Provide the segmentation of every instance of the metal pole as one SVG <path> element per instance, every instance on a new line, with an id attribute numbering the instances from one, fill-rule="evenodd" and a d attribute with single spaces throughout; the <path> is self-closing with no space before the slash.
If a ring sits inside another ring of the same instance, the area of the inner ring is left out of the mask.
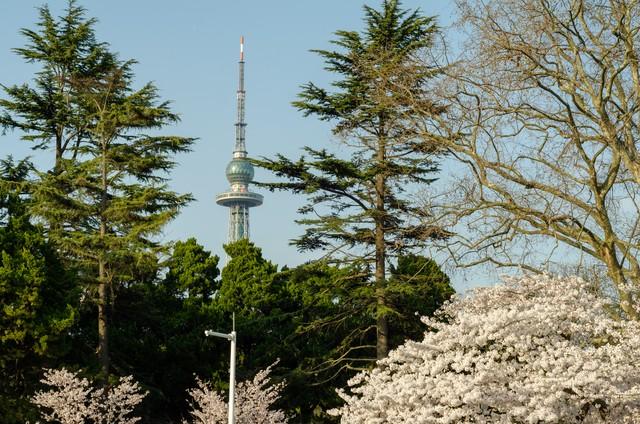
<path id="1" fill-rule="evenodd" d="M 229 392 L 228 415 L 228 424 L 235 424 L 235 368 L 236 346 L 235 317 L 235 313 L 233 313 L 233 317 L 232 332 L 228 334 L 221 333 L 210 330 L 205 330 L 205 336 L 207 337 L 211 336 L 224 338 L 230 341 L 230 383 Z"/>
<path id="2" fill-rule="evenodd" d="M 236 345 L 235 318 L 235 313 L 233 313 L 233 329 L 230 335 L 231 348 L 230 357 L 230 385 L 229 392 L 228 415 L 228 424 L 235 424 L 235 367 Z"/>

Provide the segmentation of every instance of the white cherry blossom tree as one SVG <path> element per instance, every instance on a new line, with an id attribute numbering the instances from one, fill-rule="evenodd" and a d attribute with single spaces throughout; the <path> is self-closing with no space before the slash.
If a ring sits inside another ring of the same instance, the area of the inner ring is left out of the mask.
<path id="1" fill-rule="evenodd" d="M 58 370 L 52 369 L 46 369 L 42 383 L 52 388 L 47 391 L 39 391 L 32 397 L 32 402 L 40 408 L 42 418 L 47 422 L 53 422 L 63 424 L 135 424 L 141 419 L 132 415 L 133 411 L 146 395 L 131 376 L 121 378 L 118 384 L 110 386 L 105 393 L 104 389 L 94 387 L 90 381 L 85 378 L 80 378 L 78 374 L 62 368 Z"/>
<path id="2" fill-rule="evenodd" d="M 270 384 L 269 376 L 274 364 L 257 373 L 253 380 L 245 381 L 238 384 L 236 396 L 236 424 L 284 424 L 288 422 L 283 411 L 271 409 L 274 403 L 279 399 L 284 383 Z M 196 378 L 196 387 L 189 390 L 187 394 L 191 397 L 190 408 L 191 421 L 184 420 L 182 424 L 223 424 L 227 422 L 228 416 L 228 406 L 220 394 L 213 389 L 211 384 Z"/>
<path id="3" fill-rule="evenodd" d="M 505 284 L 476 290 L 468 296 L 455 299 L 444 306 L 436 317 L 422 319 L 430 330 L 422 342 L 408 342 L 394 351 L 373 370 L 358 375 L 350 381 L 350 389 L 339 393 L 347 403 L 332 414 L 342 416 L 342 423 L 362 424 L 403 423 L 640 423 L 640 322 L 618 319 L 611 311 L 609 303 L 579 278 L 553 278 L 548 275 L 506 280 Z"/>

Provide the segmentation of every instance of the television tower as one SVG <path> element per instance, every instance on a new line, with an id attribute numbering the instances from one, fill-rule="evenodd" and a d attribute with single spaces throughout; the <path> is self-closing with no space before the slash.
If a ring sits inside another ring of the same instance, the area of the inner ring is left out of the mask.
<path id="1" fill-rule="evenodd" d="M 216 203 L 222 206 L 228 207 L 230 211 L 229 224 L 228 242 L 234 242 L 249 237 L 249 208 L 259 206 L 263 203 L 263 196 L 249 191 L 249 185 L 252 181 L 254 176 L 254 169 L 247 157 L 245 141 L 245 131 L 246 123 L 244 122 L 245 108 L 244 73 L 244 38 L 240 37 L 239 84 L 237 92 L 237 114 L 235 146 L 232 159 L 226 167 L 226 177 L 230 184 L 230 190 L 216 196 Z"/>

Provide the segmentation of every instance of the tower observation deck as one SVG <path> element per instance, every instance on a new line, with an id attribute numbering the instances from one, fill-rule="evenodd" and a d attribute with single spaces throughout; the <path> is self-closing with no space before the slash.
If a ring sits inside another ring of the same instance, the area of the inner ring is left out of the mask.
<path id="1" fill-rule="evenodd" d="M 263 203 L 263 196 L 249 191 L 249 184 L 253 181 L 254 169 L 247 157 L 245 138 L 245 131 L 246 123 L 244 122 L 245 112 L 244 67 L 244 40 L 241 36 L 240 45 L 239 78 L 239 84 L 237 92 L 237 114 L 235 146 L 232 159 L 226 167 L 226 177 L 230 184 L 230 190 L 216 196 L 216 204 L 227 207 L 230 211 L 228 241 L 233 242 L 244 238 L 249 239 L 249 208 L 259 206 Z"/>

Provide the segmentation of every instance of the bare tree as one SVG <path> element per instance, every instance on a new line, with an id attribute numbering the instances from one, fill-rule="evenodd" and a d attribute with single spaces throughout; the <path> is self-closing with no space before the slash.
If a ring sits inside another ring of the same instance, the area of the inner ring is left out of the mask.
<path id="1" fill-rule="evenodd" d="M 460 236 L 446 246 L 462 266 L 491 262 L 498 266 L 519 266 L 535 272 L 546 259 L 532 253 L 542 243 L 551 258 L 567 254 L 567 249 L 553 250 L 558 247 L 570 248 L 593 264 L 603 264 L 626 316 L 640 318 L 637 307 L 640 284 L 639 240 L 640 222 L 640 155 L 638 151 L 640 92 L 640 73 L 638 59 L 640 36 L 640 2 L 631 0 L 458 0 L 461 26 L 469 35 L 462 59 L 449 68 L 448 77 L 440 88 L 449 108 L 446 116 L 437 116 L 438 122 L 427 123 L 431 132 L 436 128 L 443 132 L 440 142 L 471 172 L 459 180 L 445 202 L 434 201 L 430 206 L 441 224 L 455 225 L 466 224 L 465 237 Z"/>

